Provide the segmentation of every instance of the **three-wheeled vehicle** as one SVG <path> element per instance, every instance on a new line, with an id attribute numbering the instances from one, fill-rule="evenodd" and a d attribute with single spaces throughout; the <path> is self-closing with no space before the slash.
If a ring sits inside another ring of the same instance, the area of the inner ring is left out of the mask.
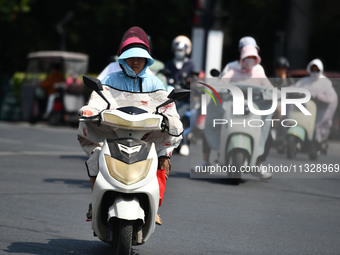
<path id="1" fill-rule="evenodd" d="M 88 55 L 80 53 L 61 51 L 40 51 L 28 54 L 28 62 L 26 74 L 21 89 L 21 96 L 22 118 L 33 123 L 39 120 L 45 120 L 51 125 L 70 124 L 74 124 L 78 123 L 78 118 L 77 114 L 80 107 L 84 105 L 85 101 L 84 94 L 84 86 L 81 77 L 87 72 L 88 64 Z"/>

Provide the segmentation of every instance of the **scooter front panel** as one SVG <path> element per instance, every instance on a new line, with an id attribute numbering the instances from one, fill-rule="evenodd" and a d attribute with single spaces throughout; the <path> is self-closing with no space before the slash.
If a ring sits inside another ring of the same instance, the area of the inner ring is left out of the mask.
<path id="1" fill-rule="evenodd" d="M 136 196 L 140 201 L 144 201 L 142 207 L 145 211 L 145 216 L 143 228 L 143 241 L 145 242 L 150 237 L 153 232 L 155 228 L 155 223 L 156 215 L 158 210 L 159 198 L 159 188 L 157 179 L 156 174 L 151 181 L 142 186 L 137 189 L 131 190 L 120 189 L 120 188 L 113 184 L 108 182 L 100 172 L 97 177 L 92 196 L 92 203 L 93 209 L 92 213 L 93 215 L 92 224 L 93 228 L 99 239 L 106 241 L 107 227 L 107 219 L 110 207 L 114 204 L 116 200 L 115 196 L 124 196 L 127 192 L 127 196 L 132 198 L 132 197 Z"/>
<path id="2" fill-rule="evenodd" d="M 130 164 L 134 163 L 139 161 L 146 160 L 148 156 L 152 146 L 152 143 L 133 138 L 118 138 L 116 139 L 108 139 L 107 142 L 110 152 L 111 157 L 115 158 L 125 163 Z"/>

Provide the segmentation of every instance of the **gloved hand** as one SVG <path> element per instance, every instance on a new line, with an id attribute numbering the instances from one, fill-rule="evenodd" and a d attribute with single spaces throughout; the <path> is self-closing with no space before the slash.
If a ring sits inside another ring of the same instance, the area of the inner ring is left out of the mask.
<path id="1" fill-rule="evenodd" d="M 162 132 L 166 132 L 167 131 L 168 133 L 169 129 L 169 122 L 166 116 L 162 115 L 163 117 L 162 123 L 161 124 Z"/>
<path id="2" fill-rule="evenodd" d="M 78 115 L 83 118 L 89 118 L 97 116 L 100 112 L 100 111 L 90 106 L 86 105 L 87 106 L 83 106 L 78 112 Z"/>

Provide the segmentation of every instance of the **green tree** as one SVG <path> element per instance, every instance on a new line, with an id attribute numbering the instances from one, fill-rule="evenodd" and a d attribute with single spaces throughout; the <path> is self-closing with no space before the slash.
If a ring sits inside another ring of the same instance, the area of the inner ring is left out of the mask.
<path id="1" fill-rule="evenodd" d="M 0 20 L 6 22 L 11 22 L 15 20 L 17 16 L 18 15 L 22 13 L 26 13 L 30 11 L 30 4 L 33 0 L 0 0 Z"/>

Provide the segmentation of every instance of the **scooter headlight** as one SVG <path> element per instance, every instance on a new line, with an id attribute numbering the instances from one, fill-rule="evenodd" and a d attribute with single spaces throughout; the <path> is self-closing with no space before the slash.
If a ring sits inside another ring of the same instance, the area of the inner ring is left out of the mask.
<path id="1" fill-rule="evenodd" d="M 121 118 L 122 117 L 109 113 L 104 113 L 103 115 L 103 119 L 102 119 L 104 123 L 114 125 L 120 126 L 125 128 L 134 129 L 155 129 L 160 127 L 161 120 L 157 117 L 153 118 L 142 119 L 138 120 L 134 120 L 134 121 Z"/>
<path id="2" fill-rule="evenodd" d="M 148 159 L 134 163 L 130 164 L 127 164 L 117 159 L 113 158 L 109 155 L 105 155 L 105 160 L 110 174 L 113 178 L 126 185 L 131 185 L 136 183 L 140 181 L 146 177 L 148 173 L 152 163 L 152 159 Z"/>

